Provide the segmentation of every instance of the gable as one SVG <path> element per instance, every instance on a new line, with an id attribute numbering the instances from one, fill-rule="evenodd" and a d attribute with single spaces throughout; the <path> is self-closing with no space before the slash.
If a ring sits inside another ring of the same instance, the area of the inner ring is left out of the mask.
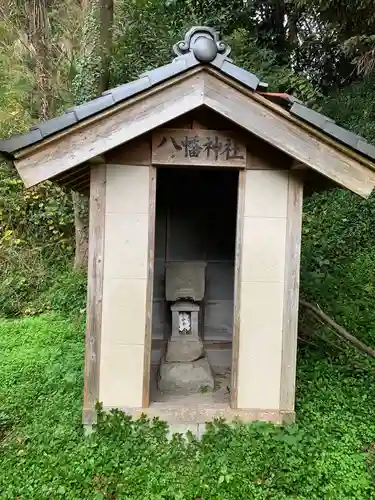
<path id="1" fill-rule="evenodd" d="M 307 166 L 341 186 L 347 188 L 364 197 L 369 196 L 375 184 L 375 177 L 374 164 L 365 158 L 351 151 L 327 137 L 307 124 L 303 123 L 278 106 L 273 105 L 262 97 L 247 91 L 222 77 L 214 74 L 208 74 L 205 83 L 205 93 L 204 104 L 237 124 L 247 131 L 287 154 L 298 163 Z"/>
<path id="2" fill-rule="evenodd" d="M 15 165 L 27 188 L 62 173 L 109 151 L 118 146 L 138 137 L 167 122 L 203 105 L 203 87 L 202 72 L 195 69 L 190 72 L 176 78 L 128 100 L 123 103 L 50 138 L 37 145 L 16 154 Z"/>
<path id="3" fill-rule="evenodd" d="M 229 132 L 230 136 L 235 137 L 237 142 L 246 146 L 246 169 L 265 170 L 273 169 L 280 170 L 295 168 L 301 169 L 301 165 L 296 165 L 291 157 L 262 140 L 244 131 L 233 123 L 207 108 L 202 107 L 169 122 L 165 125 L 111 150 L 97 160 L 109 165 L 136 166 L 149 166 L 154 161 L 152 148 L 153 138 L 173 131 L 186 136 L 202 136 L 205 141 L 214 132 L 210 129 L 215 128 L 215 136 Z M 53 181 L 65 187 L 88 194 L 90 183 L 90 164 L 85 164 L 53 177 Z M 318 190 L 334 188 L 335 184 L 327 178 L 310 169 L 305 169 L 302 173 L 305 185 L 304 192 L 307 197 Z M 160 164 L 164 166 L 183 166 L 194 167 L 195 159 L 180 162 L 177 157 L 171 161 L 168 157 Z M 215 163 L 215 167 L 236 168 L 236 163 L 223 161 Z M 203 162 L 195 162 L 205 168 L 209 168 L 214 165 L 203 157 Z"/>
<path id="4" fill-rule="evenodd" d="M 71 128 L 17 154 L 15 163 L 19 173 L 27 186 L 31 186 L 82 165 L 86 162 L 175 119 L 195 110 L 207 108 L 240 127 L 243 131 L 251 134 L 273 146 L 302 164 L 329 178 L 334 182 L 365 197 L 370 194 L 375 184 L 375 174 L 370 161 L 354 152 L 347 151 L 341 144 L 327 138 L 307 124 L 302 124 L 294 117 L 289 116 L 288 112 L 228 79 L 215 70 L 201 66 L 179 76 L 127 101 L 116 107 Z"/>

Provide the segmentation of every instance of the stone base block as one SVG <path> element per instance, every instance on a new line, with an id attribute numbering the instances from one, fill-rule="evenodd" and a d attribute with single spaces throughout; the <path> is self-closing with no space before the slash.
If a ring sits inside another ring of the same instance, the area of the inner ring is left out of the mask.
<path id="1" fill-rule="evenodd" d="M 149 407 L 139 408 L 115 407 L 128 415 L 135 419 L 141 418 L 144 414 L 150 419 L 157 418 L 171 425 L 179 426 L 178 432 L 182 432 L 183 429 L 188 430 L 192 429 L 191 425 L 200 426 L 203 431 L 203 425 L 214 420 L 223 419 L 228 423 L 235 422 L 249 423 L 255 421 L 264 421 L 279 425 L 283 425 L 290 424 L 295 422 L 295 412 L 292 410 L 243 409 L 237 408 L 231 408 L 227 405 L 218 404 L 206 405 L 184 406 L 180 404 L 153 402 Z M 108 413 L 115 408 L 104 406 L 103 410 Z M 84 423 L 84 427 L 88 424 Z"/>
<path id="2" fill-rule="evenodd" d="M 194 361 L 203 356 L 204 349 L 203 348 L 203 341 L 199 338 L 191 338 L 187 335 L 171 339 L 168 343 L 167 350 L 165 358 L 166 362 L 190 362 Z"/>
<path id="3" fill-rule="evenodd" d="M 165 358 L 161 360 L 158 384 L 159 390 L 164 393 L 170 393 L 182 395 L 186 395 L 209 391 L 214 389 L 214 378 L 206 356 L 195 361 L 189 362 L 166 362 Z"/>

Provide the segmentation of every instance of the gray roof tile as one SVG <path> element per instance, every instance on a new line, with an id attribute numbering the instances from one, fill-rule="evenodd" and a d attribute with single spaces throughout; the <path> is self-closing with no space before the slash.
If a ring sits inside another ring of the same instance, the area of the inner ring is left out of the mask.
<path id="1" fill-rule="evenodd" d="M 44 139 L 38 127 L 37 129 L 33 129 L 26 133 L 21 135 L 16 135 L 4 140 L 0 140 L 0 152 L 4 152 L 10 154 L 16 151 L 38 142 Z"/>
<path id="2" fill-rule="evenodd" d="M 119 86 L 104 93 L 103 95 L 106 96 L 111 95 L 114 102 L 117 103 L 122 101 L 144 90 L 150 86 L 150 81 L 148 77 L 144 77 L 131 82 Z"/>
<path id="3" fill-rule="evenodd" d="M 178 58 L 173 62 L 155 69 L 149 71 L 141 75 L 141 77 L 147 76 L 149 79 L 152 86 L 171 77 L 184 71 L 190 67 L 191 67 L 200 63 L 195 60 L 195 64 L 192 64 L 192 58 L 187 58 L 186 55 Z"/>
<path id="4" fill-rule="evenodd" d="M 232 63 L 228 61 L 224 61 L 223 65 L 221 67 L 221 71 L 223 71 L 226 75 L 230 76 L 241 83 L 253 90 L 256 90 L 260 82 L 259 78 L 254 74 L 244 69 L 239 67 Z"/>
<path id="5" fill-rule="evenodd" d="M 297 103 L 301 105 L 304 105 L 303 101 L 302 101 L 295 96 L 293 95 L 288 95 L 288 99 L 291 104 Z"/>
<path id="6" fill-rule="evenodd" d="M 74 107 L 66 112 L 74 111 L 78 120 L 80 121 L 101 111 L 111 106 L 115 103 L 111 93 L 107 94 L 109 95 L 104 95 L 90 101 Z"/>
<path id="7" fill-rule="evenodd" d="M 74 124 L 78 121 L 74 111 L 71 111 L 50 120 L 44 121 L 34 126 L 33 126 L 31 130 L 39 129 L 43 137 L 47 137 L 70 126 Z"/>
<path id="8" fill-rule="evenodd" d="M 174 58 L 171 64 L 178 64 L 185 65 L 185 69 L 186 69 L 199 65 L 200 63 L 196 58 L 193 53 L 190 52 L 181 56 L 176 56 L 178 57 Z"/>
<path id="9" fill-rule="evenodd" d="M 323 131 L 326 133 L 342 142 L 352 147 L 352 148 L 356 148 L 360 137 L 354 133 L 335 124 L 336 123 L 329 122 L 324 126 Z"/>
<path id="10" fill-rule="evenodd" d="M 220 69 L 221 69 L 224 62 L 228 60 L 228 58 L 223 54 L 218 53 L 215 58 L 210 64 Z"/>
<path id="11" fill-rule="evenodd" d="M 356 149 L 363 154 L 373 159 L 375 159 L 375 146 L 367 142 L 362 139 L 360 139 L 357 144 L 357 145 Z"/>
<path id="12" fill-rule="evenodd" d="M 307 107 L 299 102 L 294 102 L 290 110 L 291 114 L 293 114 L 319 128 L 323 129 L 327 123 L 334 123 L 334 121 L 328 117 L 313 110 Z"/>
<path id="13" fill-rule="evenodd" d="M 262 91 L 267 91 L 268 87 L 268 83 L 263 82 L 259 82 L 257 89 L 257 90 Z"/>

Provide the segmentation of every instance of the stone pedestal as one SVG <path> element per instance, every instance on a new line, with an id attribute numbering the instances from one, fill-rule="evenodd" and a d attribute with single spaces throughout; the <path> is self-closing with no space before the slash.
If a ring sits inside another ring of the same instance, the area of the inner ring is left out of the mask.
<path id="1" fill-rule="evenodd" d="M 173 394 L 186 395 L 206 392 L 214 389 L 214 380 L 210 366 L 205 356 L 197 360 L 190 362 L 167 362 L 165 358 L 161 361 L 160 369 L 159 390 L 164 393 L 167 392 Z"/>
<path id="2" fill-rule="evenodd" d="M 203 344 L 202 339 L 187 339 L 182 337 L 181 339 L 171 338 L 168 343 L 167 351 L 165 357 L 166 362 L 191 362 L 196 360 L 202 357 L 204 353 Z"/>
<path id="3" fill-rule="evenodd" d="M 214 386 L 214 380 L 210 366 L 204 352 L 203 343 L 199 335 L 198 321 L 199 305 L 189 301 L 179 301 L 171 306 L 172 318 L 172 334 L 168 343 L 166 355 L 161 361 L 158 384 L 159 390 L 164 393 L 171 393 L 185 395 L 213 390 Z"/>
<path id="4" fill-rule="evenodd" d="M 198 314 L 200 309 L 199 305 L 189 301 L 179 301 L 171 306 L 172 318 L 172 334 L 168 344 L 166 359 L 167 362 L 188 362 L 195 361 L 203 355 L 203 344 L 199 334 Z"/>
<path id="5" fill-rule="evenodd" d="M 205 291 L 205 277 L 206 263 L 202 261 L 187 261 L 183 262 L 169 262 L 166 266 L 166 301 L 173 302 L 183 299 L 187 299 L 195 302 L 200 301 L 203 299 Z"/>

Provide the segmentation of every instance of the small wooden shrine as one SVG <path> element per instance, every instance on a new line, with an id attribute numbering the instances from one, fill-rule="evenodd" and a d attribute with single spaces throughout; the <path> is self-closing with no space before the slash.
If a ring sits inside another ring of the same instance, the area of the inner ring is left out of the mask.
<path id="1" fill-rule="evenodd" d="M 339 185 L 367 198 L 375 183 L 375 148 L 360 137 L 344 129 L 289 95 L 268 93 L 267 86 L 253 74 L 233 64 L 229 48 L 212 28 L 194 27 L 174 46 L 175 58 L 171 63 L 144 74 L 137 80 L 112 89 L 96 99 L 67 111 L 64 115 L 40 124 L 25 134 L 0 141 L 2 155 L 13 161 L 27 188 L 47 179 L 90 196 L 87 320 L 83 422 L 86 426 L 96 422 L 95 403 L 102 402 L 104 409 L 119 408 L 132 415 L 157 416 L 175 426 L 181 425 L 198 433 L 214 418 L 290 422 L 294 419 L 301 227 L 303 194 Z"/>

